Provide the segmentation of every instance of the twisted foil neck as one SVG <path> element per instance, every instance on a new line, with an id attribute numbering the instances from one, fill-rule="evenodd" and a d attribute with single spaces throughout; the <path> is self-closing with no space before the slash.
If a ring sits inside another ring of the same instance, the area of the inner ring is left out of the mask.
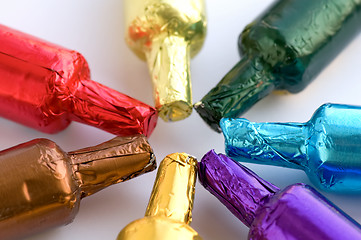
<path id="1" fill-rule="evenodd" d="M 155 106 L 158 111 L 161 118 L 166 121 L 175 121 L 183 119 L 189 116 L 192 111 L 192 96 L 190 74 L 190 42 L 186 40 L 184 36 L 161 34 L 152 40 L 152 46 L 149 50 L 145 52 L 149 70 L 152 79 L 153 87 L 153 93 L 155 101 Z"/>
<path id="2" fill-rule="evenodd" d="M 160 164 L 149 202 L 145 215 L 146 216 L 152 216 L 163 217 L 188 224 L 191 222 L 196 179 L 197 164 L 197 160 L 193 157 L 185 153 L 174 153 L 167 156 Z"/>
<path id="3" fill-rule="evenodd" d="M 305 170 L 307 167 L 308 162 L 307 149 L 307 141 L 309 128 L 307 123 L 259 123 L 251 122 L 246 119 L 240 118 L 235 119 L 223 118 L 220 123 L 225 140 L 226 154 L 238 161 L 257 163 L 280 166 Z"/>
<path id="4" fill-rule="evenodd" d="M 154 170 L 156 167 L 155 157 L 152 149 L 146 139 L 142 134 L 129 137 L 117 137 L 109 141 L 96 146 L 86 148 L 71 152 L 68 153 L 72 164 L 74 175 L 79 184 L 82 193 L 82 197 L 88 196 L 108 186 L 131 179 L 141 174 Z"/>
<path id="5" fill-rule="evenodd" d="M 151 77 L 153 82 L 153 93 L 156 107 L 161 118 L 166 121 L 177 121 L 188 117 L 192 111 L 192 98 L 190 76 L 190 58 L 196 55 L 200 50 L 203 44 L 206 33 L 206 22 L 205 5 L 203 0 L 184 0 L 180 1 L 160 0 L 153 0 L 149 1 L 139 0 L 127 0 L 125 3 L 125 13 L 127 29 L 126 34 L 126 39 L 127 43 L 134 53 L 142 59 L 146 59 Z"/>
<path id="6" fill-rule="evenodd" d="M 194 106 L 195 109 L 205 122 L 215 131 L 220 132 L 219 123 L 222 117 L 238 117 L 244 113 L 256 103 L 264 97 L 270 94 L 278 85 L 278 84 L 270 69 L 270 65 L 260 58 L 244 56 L 223 78 L 220 82 L 203 97 L 200 102 L 196 103 Z"/>
<path id="7" fill-rule="evenodd" d="M 94 126 L 116 135 L 121 136 L 129 136 L 137 134 L 143 134 L 146 136 L 150 136 L 156 125 L 157 119 L 157 114 L 156 110 L 148 105 L 128 96 L 94 81 L 85 79 L 81 79 L 72 85 L 70 84 L 58 92 L 64 95 L 63 98 L 67 101 L 64 101 L 63 106 L 67 108 L 66 111 L 69 112 L 71 119 L 83 123 Z"/>
<path id="8" fill-rule="evenodd" d="M 212 150 L 206 153 L 199 164 L 199 179 L 202 185 L 215 196 L 238 218 L 246 225 L 249 227 L 255 218 L 257 210 L 260 207 L 272 196 L 279 191 L 279 188 L 264 180 L 248 169 L 222 154 L 217 154 Z"/>

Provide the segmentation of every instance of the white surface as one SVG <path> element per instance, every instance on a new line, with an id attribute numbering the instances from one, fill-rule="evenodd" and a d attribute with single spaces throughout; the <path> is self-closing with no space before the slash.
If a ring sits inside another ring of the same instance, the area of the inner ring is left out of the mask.
<path id="1" fill-rule="evenodd" d="M 151 87 L 146 64 L 138 59 L 125 45 L 121 0 L 47 0 L 0 0 L 0 23 L 23 31 L 82 53 L 88 61 L 92 72 L 92 79 L 152 105 Z M 271 95 L 255 105 L 245 116 L 253 121 L 307 121 L 316 108 L 326 102 L 330 102 L 360 105 L 361 73 L 360 63 L 361 49 L 361 35 L 359 35 L 317 78 L 308 88 L 296 95 Z M 150 194 L 156 171 L 124 183 L 112 186 L 88 198 L 82 200 L 80 210 L 73 223 L 27 238 L 32 240 L 59 239 L 115 239 L 119 231 L 128 223 L 143 216 Z M 236 42 L 238 35 L 247 23 L 253 20 L 262 10 L 268 6 L 271 0 L 244 1 L 234 0 L 223 1 L 209 0 L 207 4 L 208 22 L 208 35 L 202 51 L 191 61 L 194 102 L 200 100 L 225 74 L 239 59 Z M 194 111 L 188 119 L 174 123 L 166 123 L 161 120 L 149 140 L 159 161 L 171 152 L 186 152 L 200 158 L 209 150 L 213 148 L 218 152 L 224 152 L 223 135 L 213 132 Z M 211 240 L 226 239 L 246 239 L 248 229 L 198 183 L 196 187 L 196 192 L 192 226 L 205 239 Z M 112 135 L 75 122 L 67 130 L 55 135 L 48 135 L 0 118 L 0 149 L 4 149 L 35 138 L 43 137 L 51 139 L 67 151 L 97 144 L 110 139 Z M 281 187 L 298 182 L 310 182 L 302 171 L 274 167 L 246 164 L 263 178 Z M 353 196 L 326 194 L 330 199 L 356 220 L 361 222 L 361 195 Z"/>

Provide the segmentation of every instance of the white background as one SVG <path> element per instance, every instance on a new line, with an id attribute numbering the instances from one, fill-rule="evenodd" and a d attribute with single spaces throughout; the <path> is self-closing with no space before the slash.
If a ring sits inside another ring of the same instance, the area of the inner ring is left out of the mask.
<path id="1" fill-rule="evenodd" d="M 81 52 L 89 62 L 93 79 L 126 94 L 153 105 L 150 81 L 145 63 L 139 60 L 127 47 L 124 40 L 124 25 L 122 0 L 0 0 L 0 23 Z M 316 108 L 326 102 L 330 102 L 361 105 L 361 69 L 360 65 L 361 53 L 361 34 L 303 91 L 295 95 L 270 95 L 258 103 L 243 116 L 253 121 L 290 121 L 303 122 L 308 120 Z M 82 200 L 80 210 L 73 223 L 28 238 L 33 240 L 56 239 L 115 239 L 119 231 L 128 223 L 143 216 L 147 205 L 156 171 L 124 183 L 112 186 L 88 198 Z M 194 101 L 200 100 L 229 70 L 240 59 L 237 48 L 237 38 L 242 29 L 273 1 L 269 0 L 257 0 L 249 1 L 229 0 L 223 1 L 209 0 L 207 4 L 208 24 L 208 33 L 203 49 L 191 62 Z M 201 119 L 195 111 L 188 119 L 174 123 L 166 123 L 159 119 L 158 125 L 149 140 L 156 154 L 159 163 L 167 154 L 175 152 L 186 152 L 200 158 L 209 150 L 213 148 L 218 152 L 224 152 L 223 136 L 212 131 Z M 222 239 L 246 239 L 249 230 L 197 182 L 192 226 L 205 239 L 213 240 Z M 76 123 L 71 124 L 65 131 L 55 135 L 48 135 L 0 118 L 0 149 L 4 149 L 35 138 L 43 137 L 51 139 L 67 151 L 94 145 L 114 137 L 97 129 Z M 309 182 L 307 176 L 301 171 L 275 167 L 246 164 L 263 178 L 281 187 L 298 182 Z M 359 222 L 361 222 L 361 195 L 344 195 L 326 194 L 332 201 Z"/>

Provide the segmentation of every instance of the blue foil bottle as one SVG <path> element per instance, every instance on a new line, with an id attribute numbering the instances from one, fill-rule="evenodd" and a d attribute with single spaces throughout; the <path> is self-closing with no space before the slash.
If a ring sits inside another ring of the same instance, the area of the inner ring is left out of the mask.
<path id="1" fill-rule="evenodd" d="M 361 192 L 361 107 L 336 104 L 326 104 L 318 108 L 310 120 L 305 123 L 254 123 L 242 118 L 238 119 L 230 119 L 226 118 L 221 120 L 221 126 L 225 139 L 225 146 L 227 155 L 235 160 L 239 161 L 280 166 L 304 170 L 315 185 L 323 190 L 340 192 L 345 191 L 351 192 L 356 191 Z"/>

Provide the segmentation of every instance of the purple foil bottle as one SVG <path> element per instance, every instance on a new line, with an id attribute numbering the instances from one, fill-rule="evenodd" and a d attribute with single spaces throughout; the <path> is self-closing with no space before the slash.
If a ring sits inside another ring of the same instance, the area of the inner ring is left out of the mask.
<path id="1" fill-rule="evenodd" d="M 202 185 L 215 196 L 238 218 L 250 228 L 248 239 L 253 239 L 302 240 L 309 239 L 320 240 L 349 240 L 361 239 L 361 226 L 354 220 L 310 186 L 303 184 L 293 184 L 281 190 L 272 184 L 262 179 L 253 172 L 235 161 L 222 154 L 217 154 L 212 150 L 206 153 L 199 164 L 199 178 Z"/>

